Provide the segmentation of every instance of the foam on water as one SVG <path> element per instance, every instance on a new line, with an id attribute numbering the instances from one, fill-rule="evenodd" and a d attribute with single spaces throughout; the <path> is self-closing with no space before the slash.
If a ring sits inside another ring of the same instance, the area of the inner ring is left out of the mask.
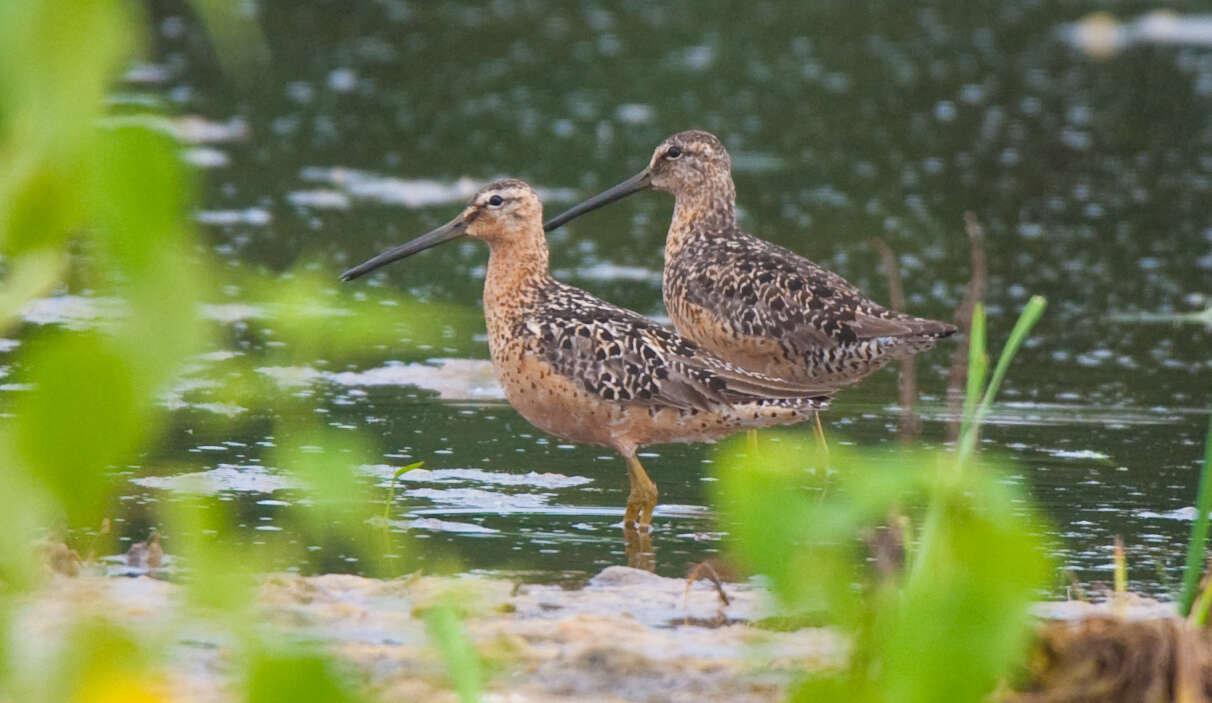
<path id="1" fill-rule="evenodd" d="M 212 470 L 166 476 L 149 476 L 130 479 L 131 483 L 149 488 L 196 494 L 214 494 L 223 492 L 273 493 L 277 491 L 296 488 L 297 484 L 291 477 L 272 472 L 265 467 L 257 465 L 239 465 L 221 464 Z"/>
<path id="2" fill-rule="evenodd" d="M 505 394 L 497 382 L 491 363 L 487 360 L 439 358 L 423 363 L 393 363 L 367 370 L 320 374 L 325 379 L 339 385 L 352 387 L 373 386 L 415 386 L 438 392 L 440 398 L 451 400 L 503 399 Z"/>
<path id="3" fill-rule="evenodd" d="M 404 179 L 351 168 L 310 166 L 302 169 L 299 176 L 303 181 L 325 183 L 357 199 L 413 208 L 464 202 L 490 181 L 462 177 L 452 182 L 423 179 Z M 577 193 L 570 189 L 555 189 L 535 187 L 543 201 L 571 201 L 577 197 Z"/>
<path id="4" fill-rule="evenodd" d="M 397 480 L 403 482 L 443 484 L 470 482 L 501 486 L 527 486 L 539 488 L 554 489 L 574 487 L 591 483 L 592 479 L 581 476 L 568 476 L 560 474 L 531 472 L 523 473 L 510 473 L 470 468 L 436 469 L 417 468 L 401 474 Z M 386 479 L 391 480 L 398 467 L 380 464 L 360 467 L 365 473 Z"/>

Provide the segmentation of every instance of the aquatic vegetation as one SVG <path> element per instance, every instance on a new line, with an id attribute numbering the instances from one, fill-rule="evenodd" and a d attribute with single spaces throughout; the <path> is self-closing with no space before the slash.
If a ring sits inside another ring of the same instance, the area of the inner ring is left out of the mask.
<path id="1" fill-rule="evenodd" d="M 1007 699 L 1015 703 L 1028 703 L 1061 700 L 1093 700 L 1119 702 L 1166 700 L 1205 703 L 1210 700 L 1212 645 L 1206 627 L 1209 608 L 1212 603 L 1212 584 L 1208 580 L 1205 558 L 1208 533 L 1208 512 L 1212 502 L 1212 426 L 1210 422 L 1196 508 L 1177 607 L 1178 618 L 1168 607 L 1160 612 L 1134 616 L 1126 612 L 1135 597 L 1126 588 L 1127 561 L 1122 540 L 1116 538 L 1113 550 L 1114 586 L 1111 615 L 1104 614 L 1072 622 L 1055 622 L 1041 626 L 1024 679 Z"/>
<path id="2" fill-rule="evenodd" d="M 1196 515 L 1192 524 L 1191 533 L 1183 574 L 1182 589 L 1178 599 L 1180 615 L 1194 617 L 1195 622 L 1201 624 L 1205 622 L 1210 602 L 1212 602 L 1212 583 L 1199 596 L 1199 607 L 1193 611 L 1205 566 L 1205 558 L 1209 533 L 1209 513 L 1212 509 L 1212 421 L 1210 421 L 1208 433 L 1205 443 L 1205 453 L 1196 502 Z"/>
<path id="3" fill-rule="evenodd" d="M 853 636 L 850 662 L 840 670 L 808 677 L 797 692 L 796 700 L 888 701 L 983 701 L 1026 655 L 1031 633 L 1028 608 L 1053 572 L 1039 519 L 1020 487 L 1008 481 L 1000 462 L 975 456 L 976 434 L 1016 351 L 1044 309 L 1044 301 L 1036 297 L 1025 308 L 987 385 L 984 312 L 978 304 L 974 311 L 964 428 L 955 451 L 854 451 L 840 448 L 828 457 L 832 473 L 823 480 L 800 467 L 814 465 L 812 445 L 798 435 L 785 435 L 765 445 L 759 457 L 747 456 L 736 442 L 721 452 L 717 498 L 732 535 L 732 554 L 746 566 L 767 576 L 787 611 L 814 614 Z M 919 516 L 924 507 L 925 519 L 921 540 L 909 553 L 909 569 L 903 573 L 872 569 L 859 535 L 903 509 Z"/>
<path id="4" fill-rule="evenodd" d="M 1053 570 L 1039 520 L 1026 497 L 996 462 L 977 455 L 978 433 L 1012 360 L 1043 311 L 1045 301 L 1034 297 L 1025 307 L 990 375 L 985 343 L 987 322 L 980 304 L 974 307 L 969 343 L 969 371 L 962 426 L 954 451 L 835 452 L 827 483 L 797 467 L 812 466 L 813 445 L 802 437 L 789 435 L 768 444 L 760 457 L 747 456 L 736 443 L 722 455 L 718 496 L 733 533 L 733 555 L 746 566 L 767 576 L 793 622 L 838 626 L 853 638 L 848 663 L 832 672 L 806 674 L 795 700 L 960 700 L 985 700 L 996 691 L 1014 701 L 1054 700 L 1061 693 L 1101 700 L 1151 700 L 1167 689 L 1183 700 L 1203 700 L 1204 663 L 1209 655 L 1208 639 L 1201 631 L 1211 601 L 1212 587 L 1201 586 L 1212 494 L 1212 427 L 1178 610 L 1195 628 L 1171 617 L 1140 622 L 1099 616 L 1075 625 L 1064 623 L 1035 630 L 1028 610 Z M 924 516 L 921 538 L 915 548 L 907 537 L 908 569 L 904 574 L 880 566 L 878 551 L 871 560 L 858 534 L 902 511 Z M 1113 555 L 1116 602 L 1133 598 L 1127 589 L 1127 561 L 1118 539 Z M 1021 692 L 1009 693 L 1002 687 L 1013 679 Z"/>
<path id="5" fill-rule="evenodd" d="M 392 474 L 387 496 L 384 505 L 384 510 L 382 518 L 386 525 L 390 520 L 390 511 L 395 498 L 396 488 L 397 484 L 402 476 L 408 472 L 422 467 L 424 462 L 418 461 L 398 468 Z"/>
<path id="6" fill-rule="evenodd" d="M 450 605 L 441 605 L 429 609 L 425 614 L 425 620 L 430 637 L 439 648 L 446 662 L 447 672 L 461 703 L 474 703 L 480 699 L 481 687 L 481 668 L 480 661 L 471 642 L 462 627 L 455 610 Z"/>

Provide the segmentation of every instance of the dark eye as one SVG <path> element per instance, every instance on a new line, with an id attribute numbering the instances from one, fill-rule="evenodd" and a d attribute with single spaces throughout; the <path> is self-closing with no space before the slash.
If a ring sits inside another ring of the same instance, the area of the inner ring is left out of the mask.
<path id="1" fill-rule="evenodd" d="M 670 147 L 665 153 L 665 157 L 669 159 L 675 159 L 679 158 L 682 154 L 681 148 L 675 145 Z"/>
<path id="2" fill-rule="evenodd" d="M 497 207 L 503 204 L 503 198 L 499 195 L 494 195 L 488 200 L 488 204 L 493 207 Z"/>

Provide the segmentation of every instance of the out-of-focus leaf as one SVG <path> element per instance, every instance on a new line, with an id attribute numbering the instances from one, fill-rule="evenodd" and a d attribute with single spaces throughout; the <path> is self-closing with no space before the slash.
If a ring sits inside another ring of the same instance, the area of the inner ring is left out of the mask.
<path id="1" fill-rule="evenodd" d="M 55 519 L 57 501 L 53 500 L 50 492 L 36 477 L 32 476 L 11 445 L 7 440 L 0 450 L 0 484 L 5 487 L 0 493 L 0 515 L 4 515 L 4 529 L 0 531 L 0 584 L 11 592 L 24 592 L 40 581 L 43 566 L 30 558 L 32 536 L 37 534 Z M 5 646 L 0 637 L 0 654 Z"/>
<path id="2" fill-rule="evenodd" d="M 112 266 L 131 283 L 148 274 L 162 261 L 161 252 L 180 236 L 184 220 L 185 195 L 188 191 L 179 160 L 175 155 L 176 143 L 167 136 L 139 127 L 121 127 L 105 130 L 103 139 L 98 140 L 89 182 L 90 210 L 97 219 L 95 234 L 103 243 L 102 260 Z"/>
<path id="3" fill-rule="evenodd" d="M 67 164 L 57 161 L 58 155 L 21 153 L 12 158 L 6 158 L 5 150 L 0 142 L 0 204 L 0 248 L 6 255 L 17 255 L 30 250 L 60 245 L 83 220 L 85 211 L 78 199 L 72 197 L 78 186 L 78 177 Z"/>
<path id="4" fill-rule="evenodd" d="M 104 140 L 100 140 L 90 179 L 90 209 L 98 218 L 93 233 L 102 245 L 99 254 L 120 296 L 126 300 L 129 310 L 119 334 L 150 387 L 157 392 L 188 356 L 199 352 L 207 326 L 199 317 L 197 302 L 203 292 L 202 274 L 204 265 L 194 260 L 197 255 L 186 246 L 190 232 L 183 216 L 187 187 L 172 139 L 141 127 L 127 127 L 107 131 Z"/>
<path id="5" fill-rule="evenodd" d="M 59 2 L 24 1 L 0 3 L 0 45 L 6 53 L 0 61 L 0 92 L 16 102 L 6 102 L 6 117 L 20 111 L 36 121 L 30 126 L 38 144 L 57 144 L 66 150 L 72 148 L 81 131 L 91 129 L 92 116 L 101 108 L 105 92 L 133 45 L 128 5 L 116 0 L 95 0 L 73 5 L 70 12 Z"/>
<path id="6" fill-rule="evenodd" d="M 95 131 L 94 122 L 102 107 L 104 92 L 132 44 L 127 4 L 114 0 L 100 0 L 72 5 L 69 12 L 61 3 L 30 1 L 0 3 L 0 249 L 9 254 L 60 243 L 86 216 L 79 197 L 81 156 L 88 153 Z"/>
<path id="7" fill-rule="evenodd" d="M 14 419 L 11 426 L 18 455 L 33 475 L 43 481 L 74 521 L 93 524 L 100 520 L 105 469 L 130 457 L 150 430 L 152 404 L 129 357 L 116 350 L 110 338 L 96 334 L 62 334 L 29 351 L 25 357 L 32 389 L 19 395 L 13 404 Z"/>
<path id="8" fill-rule="evenodd" d="M 461 703 L 478 703 L 481 697 L 481 663 L 478 655 L 453 608 L 445 605 L 440 605 L 426 610 L 425 617 L 427 630 L 431 639 L 441 652 L 445 663 L 448 675 Z"/>
<path id="9" fill-rule="evenodd" d="M 9 261 L 9 271 L 0 288 L 0 331 L 9 328 L 17 319 L 27 304 L 32 300 L 46 294 L 59 281 L 64 269 L 64 257 L 61 252 L 51 249 L 31 251 Z"/>
<path id="10" fill-rule="evenodd" d="M 830 613 L 839 620 L 847 622 L 858 615 L 857 593 L 851 585 L 860 576 L 859 531 L 884 517 L 889 506 L 920 485 L 922 474 L 908 461 L 882 461 L 858 457 L 842 447 L 831 450 L 828 462 L 837 472 L 822 500 L 820 480 L 812 477 L 808 467 L 825 465 L 816 441 L 796 434 L 771 435 L 756 458 L 745 455 L 742 443 L 734 441 L 722 446 L 718 461 L 717 502 L 728 521 L 734 555 L 750 569 L 767 575 L 782 604 L 793 610 Z"/>
<path id="11" fill-rule="evenodd" d="M 15 682 L 22 690 L 17 693 L 17 700 L 70 701 L 74 703 L 113 703 L 117 701 L 144 703 L 167 700 L 159 695 L 164 692 L 149 673 L 150 658 L 143 644 L 129 632 L 110 622 L 98 619 L 84 619 L 67 632 L 60 643 L 61 653 L 54 661 L 56 670 L 37 672 L 41 675 L 26 676 Z"/>
<path id="12" fill-rule="evenodd" d="M 373 297 L 351 287 L 333 289 L 331 276 L 297 267 L 277 279 L 247 279 L 244 286 L 246 299 L 261 301 L 269 315 L 276 340 L 284 343 L 292 355 L 307 358 L 338 358 L 377 346 L 401 346 L 406 339 L 408 346 L 426 345 L 443 346 L 451 342 L 447 337 L 454 329 L 477 329 L 483 326 L 482 317 L 477 312 L 456 306 L 429 302 L 423 303 L 404 296 L 392 297 L 377 291 Z"/>
<path id="13" fill-rule="evenodd" d="M 339 432 L 309 425 L 298 441 L 287 440 L 287 444 L 273 454 L 273 464 L 297 478 L 304 492 L 308 494 L 317 525 L 327 525 L 354 510 L 371 517 L 374 508 L 373 497 L 354 472 L 355 467 L 365 464 L 372 453 L 368 446 L 352 432 Z"/>
<path id="14" fill-rule="evenodd" d="M 173 501 L 164 512 L 165 533 L 172 541 L 172 549 L 188 566 L 191 575 L 186 583 L 186 592 L 191 606 L 240 619 L 251 604 L 256 584 L 256 555 L 232 533 L 231 526 L 234 522 L 227 503 L 205 498 Z"/>
<path id="15" fill-rule="evenodd" d="M 216 50 L 217 56 L 229 78 L 238 84 L 246 86 L 258 76 L 258 68 L 269 60 L 269 49 L 254 13 L 255 5 L 237 0 L 195 0 L 192 4 L 206 25 L 209 37 Z"/>
<path id="16" fill-rule="evenodd" d="M 1039 528 L 1017 489 L 1003 483 L 999 472 L 973 464 L 962 473 L 939 470 L 954 463 L 954 455 L 941 452 L 870 451 L 858 453 L 836 446 L 827 460 L 833 473 L 824 494 L 805 468 L 818 463 L 814 440 L 796 435 L 778 435 L 764 443 L 759 457 L 747 457 L 736 442 L 724 446 L 716 460 L 718 503 L 731 536 L 731 552 L 741 563 L 768 577 L 783 606 L 791 610 L 819 613 L 854 637 L 848 670 L 810 677 L 796 693 L 796 700 L 897 701 L 984 701 L 999 679 L 1025 651 L 1029 631 L 1027 609 L 1050 570 Z M 874 580 L 859 534 L 886 519 L 894 505 L 917 510 L 929 500 L 938 516 L 934 547 L 912 579 Z"/>
<path id="17" fill-rule="evenodd" d="M 371 574 L 395 573 L 400 565 L 384 560 L 383 555 L 399 548 L 383 544 L 381 531 L 375 528 L 380 522 L 377 498 L 364 478 L 357 473 L 356 468 L 370 463 L 378 454 L 359 436 L 352 432 L 331 430 L 321 426 L 296 422 L 287 422 L 279 441 L 283 444 L 271 456 L 272 464 L 292 476 L 307 499 L 306 510 L 292 510 L 285 516 L 291 523 L 290 532 L 301 535 L 308 544 L 321 544 L 357 559 L 364 572 Z"/>
<path id="18" fill-rule="evenodd" d="M 249 663 L 245 687 L 246 696 L 244 700 L 248 703 L 358 703 L 366 700 L 351 683 L 338 673 L 329 659 L 317 653 L 305 650 L 255 651 Z"/>
<path id="19" fill-rule="evenodd" d="M 997 682 L 1026 651 L 1030 633 L 1029 607 L 1051 571 L 1039 527 L 1025 507 L 1019 492 L 1000 482 L 998 473 L 972 466 L 965 473 L 970 478 L 942 493 L 945 504 L 935 547 L 921 571 L 908 581 L 898 607 L 879 610 L 875 634 L 884 653 L 879 662 L 878 688 L 889 701 L 985 701 Z"/>

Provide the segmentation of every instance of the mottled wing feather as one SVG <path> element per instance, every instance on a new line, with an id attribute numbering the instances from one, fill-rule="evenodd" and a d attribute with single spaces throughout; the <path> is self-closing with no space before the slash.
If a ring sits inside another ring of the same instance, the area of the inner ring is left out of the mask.
<path id="1" fill-rule="evenodd" d="M 918 336 L 923 332 L 920 328 L 912 324 L 917 318 L 893 317 L 881 317 L 857 311 L 849 326 L 859 340 L 881 337 L 897 337 Z"/>
<path id="2" fill-rule="evenodd" d="M 641 403 L 684 410 L 713 410 L 727 404 L 773 400 L 804 400 L 805 405 L 824 405 L 824 396 L 834 391 L 832 387 L 799 385 L 747 372 L 727 364 L 675 333 L 635 313 L 604 302 L 568 285 L 558 284 L 527 318 L 518 332 L 529 335 L 532 353 L 548 362 L 556 372 L 577 382 L 581 387 L 608 400 Z"/>
<path id="3" fill-rule="evenodd" d="M 705 237 L 695 240 L 691 250 L 681 252 L 678 263 L 691 270 L 673 272 L 670 285 L 683 287 L 671 297 L 681 297 L 731 322 L 741 335 L 774 338 L 795 348 L 829 348 L 881 337 L 907 338 L 940 336 L 954 329 L 949 325 L 889 310 L 865 297 L 860 290 L 841 277 L 784 248 L 739 232 L 723 237 Z"/>

